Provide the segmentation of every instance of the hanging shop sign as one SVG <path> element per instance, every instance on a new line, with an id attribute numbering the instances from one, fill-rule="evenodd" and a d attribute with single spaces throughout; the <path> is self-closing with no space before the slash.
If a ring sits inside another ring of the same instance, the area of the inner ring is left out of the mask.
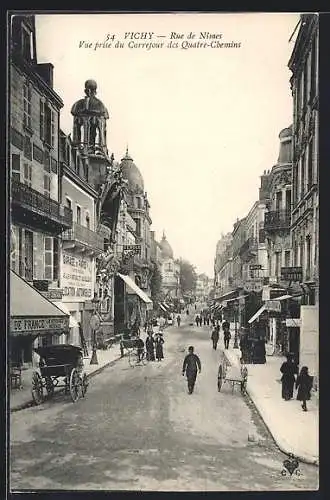
<path id="1" fill-rule="evenodd" d="M 269 300 L 265 302 L 264 307 L 265 305 L 265 310 L 269 311 L 280 312 L 281 312 L 281 302 L 279 301 L 273 300 Z"/>
<path id="2" fill-rule="evenodd" d="M 262 269 L 262 265 L 260 264 L 251 264 L 249 267 L 250 270 L 260 270 Z"/>
<path id="3" fill-rule="evenodd" d="M 281 279 L 287 281 L 302 281 L 302 267 L 281 267 Z"/>
<path id="4" fill-rule="evenodd" d="M 123 252 L 131 252 L 137 255 L 140 255 L 141 251 L 141 245 L 136 245 L 132 244 L 130 245 L 123 245 Z"/>
<path id="5" fill-rule="evenodd" d="M 44 331 L 48 332 L 55 331 L 65 331 L 69 329 L 69 317 L 48 317 L 44 318 L 36 317 L 31 318 L 12 318 L 10 322 L 10 327 L 11 333 L 17 335 L 22 334 L 26 332 L 38 332 L 40 333 Z"/>
<path id="6" fill-rule="evenodd" d="M 248 292 L 258 292 L 262 291 L 263 287 L 263 281 L 261 280 L 246 280 L 244 284 L 244 290 Z"/>
<path id="7" fill-rule="evenodd" d="M 75 302 L 82 302 L 93 297 L 93 293 L 92 268 L 93 264 L 91 259 L 87 257 L 83 258 L 83 257 L 73 255 L 63 251 L 62 254 L 62 261 L 61 284 L 63 291 L 63 297 L 64 301 Z"/>

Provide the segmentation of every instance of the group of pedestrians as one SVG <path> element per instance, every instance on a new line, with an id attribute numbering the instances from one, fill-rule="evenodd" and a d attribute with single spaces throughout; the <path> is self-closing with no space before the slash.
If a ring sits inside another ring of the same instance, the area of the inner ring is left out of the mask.
<path id="1" fill-rule="evenodd" d="M 298 367 L 294 360 L 292 353 L 287 353 L 287 360 L 281 366 L 280 370 L 282 374 L 281 380 L 282 384 L 282 398 L 286 401 L 293 399 L 294 387 L 295 385 L 297 390 L 297 400 L 302 401 L 302 410 L 307 412 L 307 401 L 311 399 L 311 391 L 313 384 L 313 378 L 309 375 L 307 366 L 303 366 L 298 376 Z"/>
<path id="2" fill-rule="evenodd" d="M 146 350 L 146 357 L 147 361 L 156 361 L 154 360 L 161 361 L 164 357 L 163 347 L 164 341 L 163 335 L 161 332 L 157 332 L 154 337 L 152 329 L 149 329 L 145 344 Z"/>
<path id="3" fill-rule="evenodd" d="M 230 329 L 230 324 L 226 319 L 222 324 L 223 333 L 224 337 L 224 345 L 225 349 L 229 349 L 229 342 L 231 338 Z M 213 349 L 216 350 L 220 335 L 220 321 L 217 321 L 215 325 L 214 325 L 212 329 L 211 338 L 213 346 Z"/>

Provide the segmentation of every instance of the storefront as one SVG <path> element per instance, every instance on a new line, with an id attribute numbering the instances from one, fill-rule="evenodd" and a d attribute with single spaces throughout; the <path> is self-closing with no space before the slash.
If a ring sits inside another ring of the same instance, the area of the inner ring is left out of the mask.
<path id="1" fill-rule="evenodd" d="M 120 329 L 124 329 L 126 324 L 131 326 L 136 322 L 143 325 L 147 318 L 153 307 L 153 302 L 148 296 L 134 281 L 130 276 L 117 273 L 115 287 L 115 332 L 120 334 Z"/>
<path id="2" fill-rule="evenodd" d="M 10 361 L 25 366 L 30 366 L 34 364 L 33 347 L 40 345 L 44 345 L 58 343 L 59 337 L 69 331 L 69 316 L 62 311 L 46 298 L 42 294 L 13 271 L 10 271 Z"/>
<path id="3" fill-rule="evenodd" d="M 69 343 L 76 345 L 81 345 L 81 341 L 79 331 L 79 322 L 83 330 L 84 337 L 88 345 L 91 345 L 91 336 L 90 319 L 93 312 L 93 307 L 89 307 L 90 302 L 94 296 L 95 262 L 95 258 L 72 252 L 67 249 L 63 249 L 61 257 L 61 274 L 60 285 L 63 291 L 62 305 L 56 304 L 65 311 L 70 314 L 70 334 Z"/>

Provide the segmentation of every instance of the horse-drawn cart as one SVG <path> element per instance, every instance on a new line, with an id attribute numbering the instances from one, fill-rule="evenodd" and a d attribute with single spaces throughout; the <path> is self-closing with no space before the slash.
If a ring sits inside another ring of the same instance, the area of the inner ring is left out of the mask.
<path id="1" fill-rule="evenodd" d="M 53 396 L 56 387 L 63 387 L 66 394 L 70 393 L 73 402 L 76 402 L 80 397 L 84 397 L 87 390 L 88 384 L 87 376 L 83 369 L 83 355 L 82 351 L 79 347 L 67 344 L 60 344 L 36 348 L 35 351 L 40 357 L 39 366 L 39 370 L 32 373 L 32 397 L 36 404 L 42 403 L 44 399 L 44 388 L 49 398 Z"/>
<path id="2" fill-rule="evenodd" d="M 243 364 L 241 364 L 235 356 L 226 350 L 222 352 L 220 364 L 218 370 L 218 377 L 217 384 L 219 393 L 224 383 L 231 384 L 232 388 L 232 394 L 234 391 L 235 385 L 239 386 L 242 394 L 244 395 L 246 392 L 247 381 L 248 375 L 248 371 L 247 367 Z"/>

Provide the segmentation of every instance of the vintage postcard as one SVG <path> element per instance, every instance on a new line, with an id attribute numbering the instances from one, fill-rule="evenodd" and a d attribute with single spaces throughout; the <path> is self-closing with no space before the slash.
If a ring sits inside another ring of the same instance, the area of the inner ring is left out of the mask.
<path id="1" fill-rule="evenodd" d="M 319 182 L 318 135 L 319 15 L 311 13 L 134 13 L 116 12 L 101 13 L 11 12 L 8 18 L 8 155 L 10 234 L 9 280 L 10 288 L 8 346 L 9 492 L 51 491 L 260 491 L 317 490 L 319 486 L 319 315 Z"/>

